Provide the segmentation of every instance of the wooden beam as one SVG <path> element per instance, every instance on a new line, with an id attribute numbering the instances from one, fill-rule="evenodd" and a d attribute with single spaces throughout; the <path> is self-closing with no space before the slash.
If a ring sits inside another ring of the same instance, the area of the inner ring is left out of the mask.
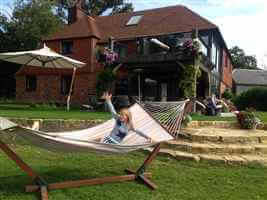
<path id="1" fill-rule="evenodd" d="M 34 172 L 32 168 L 25 163 L 19 156 L 8 147 L 8 145 L 7 145 L 0 140 L 0 147 L 7 155 L 10 159 L 16 162 L 16 163 L 26 174 L 34 179 L 38 178 L 39 177 L 37 173 Z"/>
<path id="2" fill-rule="evenodd" d="M 41 194 L 41 200 L 48 200 L 48 194 L 47 187 L 45 186 L 41 186 L 41 190 L 40 188 Z"/>
<path id="3" fill-rule="evenodd" d="M 139 180 L 142 180 L 143 183 L 153 190 L 157 189 L 157 187 L 154 183 L 144 176 L 140 175 L 139 177 L 138 175 Z"/>
<path id="4" fill-rule="evenodd" d="M 47 188 L 49 189 L 47 190 L 53 190 L 57 189 L 70 188 L 86 186 L 91 185 L 105 184 L 106 183 L 121 182 L 134 180 L 136 179 L 136 175 L 134 174 L 129 174 L 131 175 L 114 176 L 101 178 L 89 179 L 72 181 L 68 181 L 55 183 L 48 184 Z M 28 185 L 25 187 L 25 191 L 28 192 L 34 192 L 39 190 L 40 186 L 38 185 Z M 144 176 L 148 178 L 152 176 L 151 173 L 145 173 Z"/>
<path id="5" fill-rule="evenodd" d="M 140 175 L 136 175 L 136 178 L 140 180 L 151 188 L 152 190 L 157 189 L 157 187 L 153 182 L 148 179 L 148 178 L 152 178 L 150 177 L 149 177 L 145 174 L 153 175 L 150 173 L 143 173 L 147 176 Z M 129 174 L 135 174 L 137 173 L 129 169 L 126 169 L 125 172 Z"/>
<path id="6" fill-rule="evenodd" d="M 144 164 L 143 165 L 147 167 L 157 155 L 158 151 L 159 153 L 161 143 L 157 144 L 156 146 L 151 153 L 144 162 Z"/>

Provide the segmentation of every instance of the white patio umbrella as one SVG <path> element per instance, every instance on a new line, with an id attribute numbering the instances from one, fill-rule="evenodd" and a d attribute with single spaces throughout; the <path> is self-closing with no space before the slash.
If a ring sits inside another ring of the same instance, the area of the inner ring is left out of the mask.
<path id="1" fill-rule="evenodd" d="M 69 105 L 71 92 L 75 76 L 76 69 L 77 67 L 81 67 L 85 65 L 85 63 L 75 60 L 57 53 L 49 48 L 44 44 L 44 47 L 41 49 L 29 51 L 14 52 L 0 53 L 0 60 L 5 60 L 3 61 L 11 62 L 24 65 L 25 66 L 33 66 L 49 68 L 72 68 L 73 72 L 72 79 L 67 101 L 67 108 L 69 111 Z"/>

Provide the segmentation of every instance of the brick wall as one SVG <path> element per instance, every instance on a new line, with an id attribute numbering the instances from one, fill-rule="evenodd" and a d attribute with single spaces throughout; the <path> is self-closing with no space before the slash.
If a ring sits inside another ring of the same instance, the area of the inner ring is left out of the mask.
<path id="1" fill-rule="evenodd" d="M 16 75 L 16 99 L 21 102 L 29 102 L 44 103 L 53 102 L 66 103 L 67 96 L 62 94 L 61 93 L 61 81 L 62 75 L 72 75 L 72 70 L 66 70 L 64 69 L 60 70 L 31 67 L 27 67 L 19 71 Z M 77 69 L 75 78 L 74 87 L 74 91 L 71 97 L 71 104 L 81 104 L 88 103 L 88 94 L 95 94 L 96 77 L 96 73 L 102 70 L 103 66 L 96 61 L 94 49 L 97 42 L 97 38 L 88 38 L 84 39 L 75 39 L 73 45 L 73 53 L 71 56 L 71 58 L 78 60 L 82 62 L 87 63 L 84 67 Z M 36 75 L 37 79 L 37 87 L 35 91 L 31 92 L 26 91 L 26 84 L 25 75 L 29 75 L 27 74 Z M 46 45 L 57 52 L 60 52 L 61 45 L 60 41 L 50 41 L 45 43 Z"/>
<path id="2" fill-rule="evenodd" d="M 232 86 L 232 64 L 230 59 L 228 55 L 225 51 L 224 49 L 223 53 L 222 68 L 222 75 L 223 73 L 222 82 L 220 88 L 221 93 L 223 93 L 225 89 L 230 88 L 231 90 Z"/>

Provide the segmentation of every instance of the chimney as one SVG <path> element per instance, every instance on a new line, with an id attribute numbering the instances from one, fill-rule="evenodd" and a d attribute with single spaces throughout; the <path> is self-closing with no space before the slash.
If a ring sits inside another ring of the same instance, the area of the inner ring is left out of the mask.
<path id="1" fill-rule="evenodd" d="M 78 0 L 78 2 L 72 7 L 68 8 L 68 24 L 70 24 L 74 23 L 80 19 L 85 15 L 83 11 L 82 12 L 82 7 L 84 0 Z"/>

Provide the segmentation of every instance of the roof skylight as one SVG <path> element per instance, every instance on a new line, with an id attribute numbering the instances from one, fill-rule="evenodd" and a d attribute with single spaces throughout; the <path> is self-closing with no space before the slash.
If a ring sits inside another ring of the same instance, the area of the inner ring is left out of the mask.
<path id="1" fill-rule="evenodd" d="M 129 20 L 126 25 L 128 26 L 129 25 L 137 25 L 140 21 L 142 19 L 143 15 L 140 15 L 136 16 L 132 16 Z"/>

